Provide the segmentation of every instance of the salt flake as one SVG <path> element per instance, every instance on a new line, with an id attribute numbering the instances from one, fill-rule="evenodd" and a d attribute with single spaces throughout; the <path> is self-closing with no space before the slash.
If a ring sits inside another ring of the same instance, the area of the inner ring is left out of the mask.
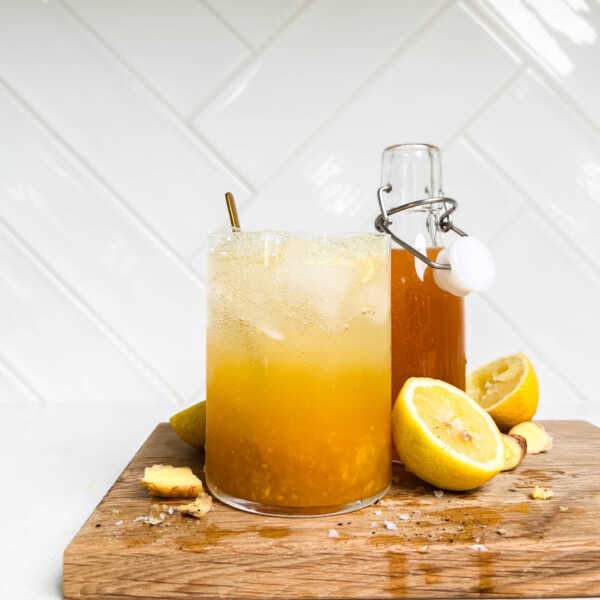
<path id="1" fill-rule="evenodd" d="M 134 523 L 140 521 L 153 526 L 162 523 L 162 519 L 158 519 L 154 517 L 148 516 L 140 516 L 133 520 Z"/>

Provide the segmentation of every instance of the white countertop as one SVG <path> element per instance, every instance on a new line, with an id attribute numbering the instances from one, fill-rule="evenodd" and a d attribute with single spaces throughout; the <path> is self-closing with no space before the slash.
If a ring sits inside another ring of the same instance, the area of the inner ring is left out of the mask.
<path id="1" fill-rule="evenodd" d="M 109 488 L 157 424 L 168 419 L 178 408 L 167 405 L 94 405 L 52 405 L 26 406 L 2 404 L 0 408 L 0 453 L 3 469 L 3 487 L 0 502 L 4 533 L 0 550 L 0 563 L 4 574 L 0 594 L 1 600 L 54 600 L 62 598 L 62 555 L 65 548 Z M 566 407 L 546 407 L 538 412 L 536 419 L 562 419 L 587 420 L 600 427 L 600 406 L 591 404 Z"/>

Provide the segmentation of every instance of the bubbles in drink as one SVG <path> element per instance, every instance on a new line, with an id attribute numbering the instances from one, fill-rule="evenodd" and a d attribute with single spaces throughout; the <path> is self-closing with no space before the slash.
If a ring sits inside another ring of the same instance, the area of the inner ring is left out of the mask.
<path id="1" fill-rule="evenodd" d="M 221 243 L 211 250 L 211 260 L 219 263 L 219 282 L 210 281 L 212 286 L 216 283 L 222 304 L 217 310 L 231 319 L 235 315 L 240 316 L 260 333 L 274 340 L 284 339 L 292 331 L 309 328 L 344 329 L 354 319 L 360 317 L 372 319 L 381 324 L 388 318 L 389 302 L 386 291 L 387 266 L 380 236 L 338 237 L 313 236 L 308 239 L 291 233 L 266 232 L 246 232 L 225 234 Z"/>

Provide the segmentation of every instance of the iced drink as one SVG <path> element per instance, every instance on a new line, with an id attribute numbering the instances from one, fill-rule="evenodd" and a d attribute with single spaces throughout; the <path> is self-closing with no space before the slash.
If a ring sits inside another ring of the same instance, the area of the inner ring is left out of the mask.
<path id="1" fill-rule="evenodd" d="M 391 479 L 390 402 L 391 394 L 389 237 L 379 234 L 303 234 L 229 231 L 209 236 L 208 273 L 206 478 L 209 489 L 223 501 L 239 508 L 264 514 L 299 515 L 333 514 L 360 508 L 386 494 Z"/>

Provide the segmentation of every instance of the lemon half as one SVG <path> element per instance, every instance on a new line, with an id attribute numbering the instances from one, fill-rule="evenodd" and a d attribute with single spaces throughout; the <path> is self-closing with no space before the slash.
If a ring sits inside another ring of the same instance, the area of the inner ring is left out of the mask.
<path id="1" fill-rule="evenodd" d="M 505 464 L 504 445 L 500 432 L 489 414 L 484 410 L 464 392 L 445 382 L 428 378 L 411 378 L 403 385 L 393 409 L 393 439 L 400 457 L 407 467 L 416 475 L 427 482 L 444 489 L 459 491 L 472 489 L 485 483 L 497 474 Z"/>
<path id="2" fill-rule="evenodd" d="M 538 406 L 539 396 L 539 387 L 537 377 L 530 360 L 523 354 L 513 354 L 498 359 L 476 369 L 468 375 L 466 385 L 468 395 L 490 414 L 501 431 L 507 431 L 514 426 L 522 422 L 531 420 L 535 414 Z"/>

